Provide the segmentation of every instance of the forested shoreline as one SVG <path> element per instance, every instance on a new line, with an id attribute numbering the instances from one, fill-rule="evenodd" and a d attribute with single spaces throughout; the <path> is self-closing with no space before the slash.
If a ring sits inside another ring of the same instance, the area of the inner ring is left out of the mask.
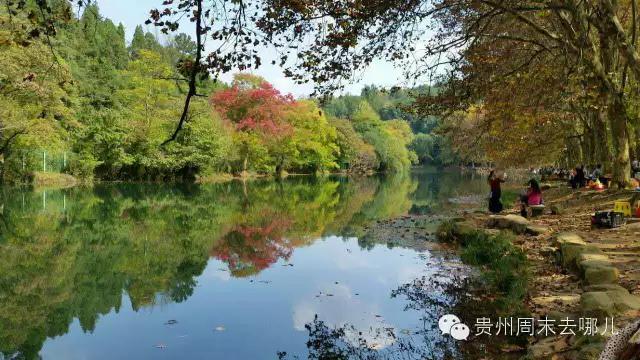
<path id="1" fill-rule="evenodd" d="M 89 5 L 77 19 L 67 1 L 54 1 L 51 10 L 53 15 L 67 20 L 57 25 L 56 36 L 34 39 L 20 36 L 19 32 L 6 31 L 2 33 L 0 64 L 3 74 L 0 95 L 2 130 L 2 180 L 9 183 L 29 183 L 37 172 L 56 172 L 67 173 L 82 180 L 190 180 L 225 174 L 241 176 L 295 173 L 312 174 L 338 172 L 366 174 L 376 172 L 403 172 L 418 162 L 454 163 L 455 155 L 446 153 L 444 140 L 433 132 L 438 123 L 434 117 L 422 118 L 401 109 L 414 101 L 414 95 L 429 88 L 382 90 L 373 86 L 364 88 L 360 96 L 341 96 L 322 103 L 312 99 L 297 99 L 276 89 L 264 79 L 247 73 L 238 73 L 230 84 L 217 81 L 204 70 L 198 74 L 198 96 L 191 102 L 185 126 L 174 141 L 166 142 L 180 116 L 187 87 L 186 80 L 196 53 L 196 43 L 184 32 L 167 38 L 162 44 L 157 36 L 138 26 L 130 43 L 125 40 L 125 27 L 101 16 L 97 4 Z M 10 30 L 29 20 L 0 12 L 3 28 Z"/>
<path id="2" fill-rule="evenodd" d="M 403 171 L 413 163 L 450 164 L 490 163 L 500 167 L 550 166 L 568 168 L 601 164 L 613 187 L 632 186 L 632 161 L 640 159 L 640 119 L 638 107 L 640 61 L 636 2 L 600 0 L 588 3 L 564 0 L 556 6 L 545 1 L 531 8 L 526 1 L 478 2 L 474 0 L 393 1 L 374 4 L 345 1 L 301 4 L 295 1 L 253 0 L 249 2 L 206 0 L 158 2 L 149 12 L 146 31 L 140 26 L 128 44 L 124 27 L 102 17 L 96 4 L 90 0 L 8 1 L 0 10 L 0 102 L 0 151 L 3 161 L 2 178 L 8 182 L 27 182 L 55 158 L 55 168 L 80 178 L 104 180 L 147 180 L 192 179 L 226 172 L 233 175 L 346 172 L 362 173 Z M 360 96 L 333 97 L 350 79 L 379 59 L 397 66 L 413 85 L 397 89 L 364 88 Z M 276 89 L 250 74 L 268 60 L 295 84 L 311 84 L 315 90 L 309 99 L 295 99 L 286 94 L 293 89 Z M 220 75 L 238 72 L 239 78 L 227 84 L 216 80 Z M 264 54 L 269 48 L 277 53 L 270 59 Z M 183 30 L 196 35 L 193 40 Z"/>

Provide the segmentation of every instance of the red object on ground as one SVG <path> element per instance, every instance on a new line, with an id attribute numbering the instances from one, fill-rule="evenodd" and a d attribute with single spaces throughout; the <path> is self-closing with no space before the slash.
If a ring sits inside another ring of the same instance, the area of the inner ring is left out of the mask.
<path id="1" fill-rule="evenodd" d="M 640 218 L 640 206 L 636 208 L 635 218 L 636 216 L 636 218 Z"/>

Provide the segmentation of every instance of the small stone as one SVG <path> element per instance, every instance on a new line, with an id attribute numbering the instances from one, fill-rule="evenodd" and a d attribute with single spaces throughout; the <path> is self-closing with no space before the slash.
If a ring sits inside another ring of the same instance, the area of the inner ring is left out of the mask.
<path id="1" fill-rule="evenodd" d="M 545 246 L 540 249 L 540 253 L 545 256 L 554 256 L 558 249 L 553 247 L 547 246 Z"/>
<path id="2" fill-rule="evenodd" d="M 491 228 L 510 230 L 517 234 L 523 234 L 527 231 L 527 227 L 531 224 L 528 220 L 521 216 L 517 215 L 509 214 L 510 215 L 503 216 L 497 215 L 491 216 L 488 222 L 488 226 Z"/>
<path id="3" fill-rule="evenodd" d="M 564 214 L 564 210 L 563 207 L 557 204 L 555 204 L 550 206 L 550 211 L 552 215 L 562 215 Z"/>
<path id="4" fill-rule="evenodd" d="M 530 346 L 528 350 L 531 358 L 536 359 L 546 359 L 553 354 L 561 352 L 569 347 L 569 344 L 565 341 L 567 340 L 562 338 L 558 339 L 553 337 L 547 337 Z"/>

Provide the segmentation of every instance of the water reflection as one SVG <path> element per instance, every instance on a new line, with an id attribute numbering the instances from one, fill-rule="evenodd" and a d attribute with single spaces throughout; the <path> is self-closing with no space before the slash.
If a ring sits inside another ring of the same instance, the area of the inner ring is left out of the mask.
<path id="1" fill-rule="evenodd" d="M 408 213 L 417 200 L 442 203 L 441 194 L 427 195 L 420 192 L 423 175 L 386 178 L 368 178 L 356 180 L 344 178 L 294 178 L 281 182 L 267 181 L 205 185 L 179 185 L 127 184 L 99 185 L 90 189 L 78 188 L 61 191 L 30 191 L 6 187 L 1 191 L 0 242 L 0 352 L 7 356 L 38 358 L 46 339 L 65 335 L 75 323 L 83 333 L 91 334 L 100 326 L 100 318 L 125 317 L 144 309 L 197 300 L 196 292 L 207 272 L 213 272 L 221 279 L 259 276 L 268 269 L 281 272 L 287 265 L 293 271 L 314 273 L 324 271 L 312 267 L 306 270 L 290 262 L 295 252 L 331 235 L 350 237 L 366 237 L 365 225 L 373 221 Z M 344 286 L 322 300 L 333 301 L 333 306 L 301 301 L 292 306 L 294 328 L 300 330 L 315 318 L 310 314 L 326 313 L 330 322 L 340 325 L 355 323 L 366 328 L 368 320 L 358 322 L 348 317 L 349 309 L 363 309 L 370 314 L 377 310 L 345 300 L 355 297 L 353 290 Z M 301 296 L 293 284 L 280 290 L 292 298 Z M 386 347 L 391 340 L 378 340 L 376 347 Z M 346 309 L 344 313 L 335 313 L 330 309 Z M 407 278 L 418 274 L 409 270 Z M 221 262 L 212 266 L 211 259 Z M 343 263 L 353 266 L 352 259 Z M 234 298 L 235 293 L 225 295 Z"/>

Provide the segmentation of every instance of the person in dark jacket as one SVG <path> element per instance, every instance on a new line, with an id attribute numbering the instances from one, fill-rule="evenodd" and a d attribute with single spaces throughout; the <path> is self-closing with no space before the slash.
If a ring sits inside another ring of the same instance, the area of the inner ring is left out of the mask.
<path id="1" fill-rule="evenodd" d="M 571 180 L 571 184 L 572 188 L 576 189 L 578 188 L 582 188 L 586 186 L 586 176 L 585 172 L 584 165 L 580 165 L 582 166 L 576 167 L 574 176 Z"/>
<path id="2" fill-rule="evenodd" d="M 500 213 L 503 209 L 503 205 L 501 201 L 501 185 L 505 180 L 501 177 L 497 176 L 495 170 L 492 170 L 489 175 L 488 179 L 488 183 L 490 187 L 491 192 L 489 202 L 489 211 L 495 214 Z"/>

